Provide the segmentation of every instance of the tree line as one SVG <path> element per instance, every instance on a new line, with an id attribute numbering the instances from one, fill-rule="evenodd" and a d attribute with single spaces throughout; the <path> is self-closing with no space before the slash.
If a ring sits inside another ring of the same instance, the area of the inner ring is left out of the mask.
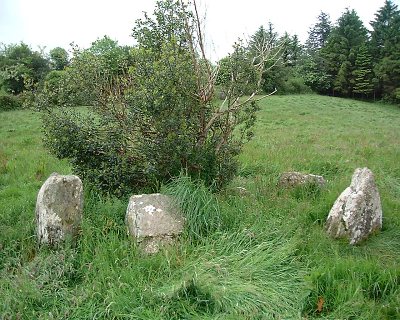
<path id="1" fill-rule="evenodd" d="M 383 99 L 398 103 L 400 99 L 400 12 L 395 4 L 391 0 L 386 0 L 384 4 L 375 15 L 374 20 L 370 22 L 372 30 L 368 31 L 355 10 L 346 9 L 336 23 L 332 23 L 328 14 L 321 12 L 316 21 L 310 28 L 308 38 L 304 44 L 300 43 L 296 35 L 291 36 L 286 33 L 280 37 L 274 30 L 273 26 L 270 22 L 267 27 L 262 26 L 251 36 L 248 48 L 249 54 L 262 42 L 266 42 L 273 49 L 272 53 L 280 55 L 278 60 L 270 61 L 263 76 L 263 87 L 265 91 L 270 91 L 276 87 L 280 93 L 301 93 L 309 89 L 320 94 L 354 98 L 371 99 Z"/>
<path id="2" fill-rule="evenodd" d="M 372 29 L 369 33 L 355 11 L 347 9 L 338 20 L 336 24 L 332 25 L 327 14 L 322 12 L 318 17 L 318 21 L 311 27 L 308 39 L 305 44 L 304 49 L 302 67 L 305 83 L 318 93 L 352 97 L 375 99 L 383 98 L 395 102 L 400 102 L 400 13 L 396 5 L 391 0 L 386 0 L 384 4 L 375 15 L 375 19 L 371 23 Z"/>
<path id="3" fill-rule="evenodd" d="M 253 53 L 258 51 L 261 45 L 269 49 L 269 56 L 266 62 L 261 86 L 264 91 L 269 93 L 277 89 L 277 93 L 299 93 L 312 91 L 323 94 L 345 97 L 369 99 L 384 99 L 393 102 L 400 102 L 400 10 L 391 0 L 386 0 L 384 4 L 377 12 L 371 24 L 372 30 L 367 30 L 355 10 L 346 9 L 334 25 L 331 21 L 328 14 L 321 12 L 316 21 L 310 28 L 308 39 L 302 45 L 296 35 L 292 36 L 286 33 L 282 37 L 275 31 L 272 23 L 262 26 L 251 36 L 248 44 L 242 45 L 246 54 L 253 58 L 253 63 L 258 63 Z M 69 65 L 70 59 L 66 50 L 59 47 L 52 49 L 47 55 L 42 52 L 33 50 L 25 43 L 3 45 L 0 51 L 0 93 L 17 96 L 33 88 L 42 87 L 46 81 L 52 86 L 60 76 L 60 72 Z M 89 50 L 104 54 L 111 66 L 118 57 L 119 51 L 124 51 L 128 56 L 130 47 L 122 47 L 107 36 L 94 42 Z M 218 61 L 219 70 L 217 84 L 223 85 L 230 73 L 229 56 Z M 257 80 L 248 83 L 249 92 Z"/>

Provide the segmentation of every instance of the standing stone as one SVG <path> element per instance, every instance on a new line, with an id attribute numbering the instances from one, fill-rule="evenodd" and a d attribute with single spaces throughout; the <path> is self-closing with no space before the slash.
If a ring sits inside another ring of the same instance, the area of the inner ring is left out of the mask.
<path id="1" fill-rule="evenodd" d="M 158 252 L 161 245 L 172 243 L 175 237 L 182 233 L 184 220 L 178 210 L 173 206 L 171 198 L 165 195 L 159 194 L 145 194 L 141 195 L 134 195 L 130 198 L 126 214 L 126 219 L 128 234 L 134 237 L 146 253 L 154 253 Z"/>
<path id="2" fill-rule="evenodd" d="M 70 237 L 74 238 L 79 232 L 83 209 L 83 187 L 80 178 L 74 175 L 60 175 L 54 172 L 45 182 L 38 193 L 36 207 L 36 213 L 37 233 L 39 244 L 48 244 L 53 246 L 63 241 L 66 237 Z"/>
<path id="3" fill-rule="evenodd" d="M 372 233 L 382 228 L 382 210 L 380 198 L 378 190 L 374 180 L 374 174 L 367 168 L 359 168 L 354 171 L 350 187 L 346 188 L 335 202 L 327 218 L 326 227 L 327 233 L 332 237 L 336 238 L 347 237 L 352 245 L 356 244 L 365 239 Z"/>
<path id="4" fill-rule="evenodd" d="M 294 187 L 309 184 L 314 184 L 320 187 L 321 187 L 325 186 L 326 182 L 324 178 L 322 176 L 311 174 L 306 174 L 298 172 L 285 172 L 281 174 L 281 175 L 278 182 L 278 186 L 283 187 Z"/>

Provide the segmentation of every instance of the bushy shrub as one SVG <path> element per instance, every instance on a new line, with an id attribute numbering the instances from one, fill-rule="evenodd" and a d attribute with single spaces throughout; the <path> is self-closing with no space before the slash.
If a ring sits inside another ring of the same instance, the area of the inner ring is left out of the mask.
<path id="1" fill-rule="evenodd" d="M 282 92 L 286 94 L 297 94 L 310 93 L 311 89 L 304 83 L 304 79 L 301 79 L 303 78 L 296 76 L 298 77 L 290 77 L 283 83 Z"/>
<path id="2" fill-rule="evenodd" d="M 0 111 L 5 111 L 14 110 L 22 108 L 22 103 L 21 99 L 17 96 L 11 94 L 5 93 L 0 93 Z"/>
<path id="3" fill-rule="evenodd" d="M 52 87 L 48 81 L 41 93 L 37 95 L 36 104 L 43 112 L 46 145 L 59 157 L 70 159 L 76 173 L 104 191 L 118 195 L 157 189 L 159 185 L 179 175 L 183 168 L 192 178 L 203 180 L 208 187 L 220 188 L 232 178 L 237 169 L 237 156 L 241 150 L 243 143 L 252 137 L 251 129 L 255 121 L 256 104 L 253 98 L 242 98 L 246 75 L 253 77 L 262 74 L 263 69 L 257 70 L 244 55 L 243 47 L 237 46 L 230 65 L 235 77 L 223 84 L 229 89 L 226 101 L 220 105 L 215 105 L 215 69 L 196 49 L 195 41 L 200 41 L 191 31 L 198 29 L 193 14 L 178 1 L 158 2 L 154 15 L 156 21 L 146 15 L 144 20 L 137 21 L 133 34 L 138 42 L 137 46 L 129 51 L 119 49 L 107 38 L 102 39 L 99 51 L 99 42 L 94 42 L 94 48 L 75 52 L 68 68 L 64 71 L 60 85 Z M 90 102 L 88 108 L 75 108 L 81 96 Z"/>
<path id="4" fill-rule="evenodd" d="M 48 61 L 40 52 L 34 51 L 27 45 L 23 43 L 17 44 L 5 45 L 0 47 L 0 61 L 1 85 L 8 93 L 19 94 L 26 90 L 33 85 L 37 85 L 42 80 L 49 70 Z"/>
<path id="5" fill-rule="evenodd" d="M 45 78 L 44 85 L 45 86 L 50 90 L 58 90 L 61 85 L 62 80 L 63 76 L 65 73 L 64 71 L 54 70 L 48 73 Z"/>
<path id="6" fill-rule="evenodd" d="M 107 123 L 107 118 L 96 118 L 85 110 L 81 109 L 77 112 L 73 110 L 64 109 L 42 114 L 45 125 L 45 145 L 59 158 L 70 159 L 75 173 L 102 191 L 121 196 L 133 190 L 151 191 L 158 184 L 144 153 L 134 152 L 135 146 L 129 143 L 129 137 L 124 136 L 125 132 L 113 122 Z"/>

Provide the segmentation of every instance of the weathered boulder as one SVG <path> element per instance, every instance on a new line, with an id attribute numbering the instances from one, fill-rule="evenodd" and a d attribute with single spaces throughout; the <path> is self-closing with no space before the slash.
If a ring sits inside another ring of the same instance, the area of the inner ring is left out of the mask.
<path id="1" fill-rule="evenodd" d="M 36 211 L 37 235 L 39 244 L 43 244 L 56 245 L 68 237 L 74 238 L 79 232 L 83 209 L 83 187 L 80 178 L 74 175 L 60 175 L 54 172 L 45 182 L 42 186 L 37 196 Z"/>
<path id="2" fill-rule="evenodd" d="M 126 214 L 126 219 L 128 234 L 134 237 L 146 253 L 155 253 L 159 251 L 160 246 L 172 243 L 175 237 L 182 233 L 184 223 L 184 219 L 177 208 L 173 204 L 172 199 L 168 196 L 156 193 L 158 194 L 149 194 L 135 195 L 131 196 L 129 202 Z"/>
<path id="3" fill-rule="evenodd" d="M 326 224 L 326 231 L 332 237 L 336 238 L 347 237 L 352 245 L 356 244 L 365 239 L 372 233 L 382 228 L 382 208 L 379 193 L 375 182 L 373 173 L 367 168 L 357 168 L 354 172 L 350 186 L 344 190 L 335 202 L 328 216 Z"/>
<path id="4" fill-rule="evenodd" d="M 278 182 L 278 186 L 283 187 L 294 187 L 309 184 L 314 184 L 320 187 L 322 187 L 326 184 L 326 180 L 321 176 L 312 174 L 306 174 L 298 172 L 285 172 L 281 174 L 281 175 Z"/>

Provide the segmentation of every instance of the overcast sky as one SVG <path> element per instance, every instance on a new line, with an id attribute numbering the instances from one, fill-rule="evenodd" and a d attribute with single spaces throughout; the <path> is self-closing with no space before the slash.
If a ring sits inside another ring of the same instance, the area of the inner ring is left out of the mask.
<path id="1" fill-rule="evenodd" d="M 0 0 L 0 42 L 8 44 L 22 41 L 30 45 L 36 50 L 39 46 L 49 49 L 59 46 L 68 49 L 72 40 L 81 47 L 87 47 L 96 39 L 107 35 L 123 44 L 133 45 L 133 41 L 130 35 L 135 20 L 143 16 L 143 11 L 152 12 L 156 1 L 150 0 L 39 0 Z M 238 38 L 245 38 L 255 32 L 260 25 L 267 25 L 268 21 L 272 22 L 279 33 L 286 31 L 290 34 L 297 34 L 301 41 L 305 41 L 310 26 L 316 22 L 316 18 L 322 10 L 330 15 L 331 19 L 334 23 L 347 7 L 355 9 L 367 28 L 370 28 L 369 21 L 373 20 L 375 12 L 384 5 L 384 0 L 260 0 L 198 0 L 203 12 L 206 11 L 207 33 L 207 39 L 210 44 L 209 56 L 213 59 L 220 58 L 229 52 L 234 41 Z M 394 0 L 395 4 L 399 5 L 400 0 Z"/>

